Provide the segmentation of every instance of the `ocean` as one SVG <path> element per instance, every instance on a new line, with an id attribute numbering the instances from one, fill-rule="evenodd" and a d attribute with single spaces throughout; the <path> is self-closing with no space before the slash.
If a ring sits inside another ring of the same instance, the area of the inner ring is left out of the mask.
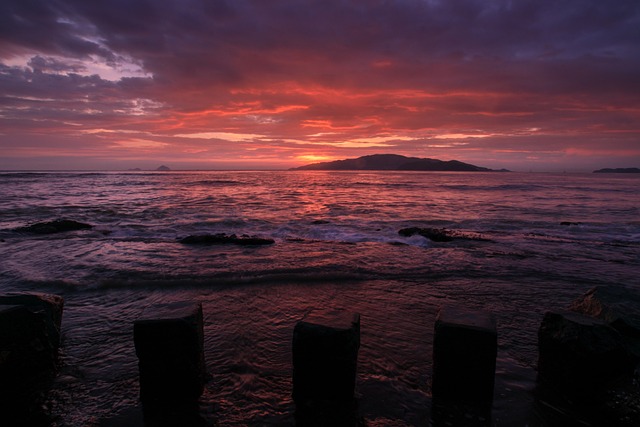
<path id="1" fill-rule="evenodd" d="M 440 306 L 451 305 L 491 311 L 497 319 L 499 345 L 491 426 L 558 426 L 566 412 L 536 399 L 537 329 L 546 310 L 562 310 L 595 285 L 640 287 L 640 174 L 580 174 L 425 172 L 177 171 L 171 172 L 0 172 L 0 292 L 33 291 L 59 294 L 65 298 L 60 370 L 42 408 L 53 426 L 104 426 L 135 425 L 140 419 L 138 368 L 133 342 L 133 323 L 145 308 L 167 301 L 201 301 L 204 313 L 205 359 L 210 378 L 200 401 L 200 416 L 205 425 L 231 426 L 294 425 L 295 406 L 291 398 L 291 340 L 295 323 L 311 312 L 327 315 L 347 310 L 361 314 L 361 342 L 356 389 L 358 419 L 367 426 L 433 426 L 430 389 L 434 321 Z M 273 238 L 272 245 L 187 245 L 177 240 L 186 236 L 219 233 Z M 69 219 L 93 225 L 93 229 L 43 235 L 20 232 L 18 227 L 59 219 Z M 411 227 L 447 229 L 458 239 L 438 243 L 420 235 L 404 236 L 398 231 Z M 588 423 L 589 413 L 570 414 Z"/>

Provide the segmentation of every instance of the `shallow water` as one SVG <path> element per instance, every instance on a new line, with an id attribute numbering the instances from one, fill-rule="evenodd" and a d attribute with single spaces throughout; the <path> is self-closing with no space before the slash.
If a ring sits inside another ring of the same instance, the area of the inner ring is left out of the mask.
<path id="1" fill-rule="evenodd" d="M 557 411 L 534 399 L 538 325 L 547 310 L 562 309 L 594 285 L 640 286 L 640 215 L 639 176 L 482 173 L 173 172 L 169 173 L 0 173 L 0 249 L 0 291 L 33 290 L 61 294 L 66 300 L 63 322 L 62 366 L 46 404 L 54 426 L 118 425 L 139 418 L 137 366 L 131 326 L 147 306 L 168 301 L 202 301 L 205 320 L 205 357 L 211 377 L 201 400 L 201 418 L 214 425 L 293 425 L 295 408 L 291 400 L 291 338 L 295 323 L 311 311 L 325 313 L 346 310 L 360 313 L 362 319 L 357 388 L 357 416 L 369 425 L 382 426 L 438 424 L 432 420 L 430 388 L 433 327 L 439 306 L 451 304 L 493 311 L 498 321 L 499 347 L 492 426 L 556 426 Z M 175 239 L 202 233 L 232 233 L 274 238 L 275 244 L 267 246 L 186 246 Z M 48 235 L 17 233 L 15 227 L 65 217 L 96 226 L 91 230 Z M 421 236 L 401 237 L 397 231 L 406 227 L 443 227 L 486 239 L 435 243 Z"/>

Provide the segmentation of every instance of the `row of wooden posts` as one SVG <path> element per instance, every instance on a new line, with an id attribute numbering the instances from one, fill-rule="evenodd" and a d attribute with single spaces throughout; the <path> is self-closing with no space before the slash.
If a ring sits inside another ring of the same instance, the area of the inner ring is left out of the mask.
<path id="1" fill-rule="evenodd" d="M 184 301 L 148 307 L 140 318 L 134 322 L 134 344 L 139 363 L 140 398 L 143 405 L 158 406 L 197 402 L 203 391 L 207 376 L 204 357 L 204 338 L 202 304 Z M 324 401 L 347 402 L 353 400 L 360 343 L 360 316 L 351 312 L 331 317 L 316 318 L 310 315 L 298 322 L 293 329 L 292 354 L 293 367 L 292 396 L 295 402 Z M 491 403 L 493 394 L 497 341 L 496 325 L 491 313 L 475 312 L 448 307 L 441 310 L 435 323 L 433 395 L 445 399 Z M 15 350 L 0 360 L 0 373 L 12 374 L 15 381 L 4 381 L 3 396 L 12 395 L 11 388 L 19 385 L 24 373 L 52 370 L 60 341 L 63 299 L 55 295 L 28 293 L 0 296 L 0 337 L 0 350 Z"/>
<path id="2" fill-rule="evenodd" d="M 204 367 L 202 309 L 201 304 L 175 303 L 147 310 L 145 316 L 134 323 L 134 341 L 139 362 L 141 398 L 143 403 L 159 404 L 187 399 L 197 399 L 204 388 L 206 372 Z M 490 313 L 447 307 L 441 309 L 435 323 L 433 393 L 434 397 L 450 400 L 492 404 L 497 348 L 496 322 Z M 343 313 L 329 318 L 308 316 L 294 325 L 292 346 L 293 378 L 292 396 L 295 402 L 322 401 L 348 402 L 353 399 L 356 380 L 358 351 L 360 344 L 360 314 Z"/>
<path id="3" fill-rule="evenodd" d="M 640 359 L 640 333 L 622 320 L 616 320 L 613 325 L 622 324 L 624 335 L 603 321 L 590 316 L 579 304 L 574 309 L 584 313 L 546 313 L 539 331 L 539 379 L 545 380 L 580 398 L 597 392 L 613 379 L 632 377 Z M 204 355 L 203 313 L 201 303 L 183 302 L 148 307 L 133 326 L 135 348 L 139 363 L 140 399 L 144 406 L 157 407 L 196 403 L 203 392 L 207 377 Z M 28 409 L 33 390 L 44 377 L 55 374 L 64 301 L 60 296 L 34 293 L 0 295 L 0 406 L 11 409 L 22 406 Z M 496 321 L 491 313 L 447 305 L 439 311 L 434 327 L 432 395 L 434 400 L 477 405 L 490 410 L 493 398 L 497 348 Z M 293 381 L 292 397 L 297 404 L 317 401 L 350 402 L 354 397 L 360 336 L 360 316 L 353 312 L 331 317 L 309 315 L 295 324 L 292 343 Z M 620 290 L 595 289 L 586 294 L 584 307 L 595 307 L 596 297 L 603 299 L 612 293 L 619 299 Z M 623 301 L 629 300 L 632 294 L 623 294 Z"/>

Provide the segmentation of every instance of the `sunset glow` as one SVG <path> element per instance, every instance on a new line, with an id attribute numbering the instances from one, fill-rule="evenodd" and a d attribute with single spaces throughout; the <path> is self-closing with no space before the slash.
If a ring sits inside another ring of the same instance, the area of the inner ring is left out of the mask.
<path id="1" fill-rule="evenodd" d="M 311 162 L 381 153 L 464 161 L 486 167 L 544 171 L 589 171 L 602 167 L 636 167 L 640 165 L 640 4 L 633 0 L 611 2 L 474 0 L 375 2 L 258 1 L 236 2 L 220 0 L 96 2 L 38 0 L 31 2 L 8 0 L 0 6 L 0 169 L 102 169 L 153 168 L 166 163 L 173 169 L 279 169 Z"/>

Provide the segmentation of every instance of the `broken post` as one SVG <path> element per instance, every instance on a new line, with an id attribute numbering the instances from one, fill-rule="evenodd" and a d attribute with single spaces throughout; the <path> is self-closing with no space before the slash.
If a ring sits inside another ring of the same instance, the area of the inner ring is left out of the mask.
<path id="1" fill-rule="evenodd" d="M 594 398 L 610 384 L 623 379 L 631 380 L 637 359 L 630 351 L 621 334 L 602 320 L 572 312 L 549 312 L 544 315 L 539 331 L 538 383 L 553 387 L 565 395 L 582 400 Z"/>

